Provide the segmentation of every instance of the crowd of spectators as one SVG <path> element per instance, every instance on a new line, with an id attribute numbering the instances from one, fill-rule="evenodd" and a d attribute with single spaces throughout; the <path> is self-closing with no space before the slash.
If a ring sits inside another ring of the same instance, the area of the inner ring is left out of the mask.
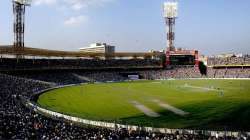
<path id="1" fill-rule="evenodd" d="M 221 69 L 209 68 L 207 70 L 207 75 L 202 75 L 197 67 L 184 67 L 180 68 L 176 68 L 168 70 L 155 70 L 143 71 L 137 72 L 145 79 L 167 79 L 171 78 L 178 79 L 199 78 L 250 78 L 250 68 L 219 68 Z"/>
<path id="2" fill-rule="evenodd" d="M 75 84 L 89 82 L 102 82 L 117 81 L 121 81 L 130 80 L 128 76 L 130 74 L 123 74 L 126 73 L 132 73 L 132 75 L 138 75 L 140 79 L 147 79 L 151 80 L 158 79 L 177 79 L 200 78 L 250 78 L 250 68 L 213 68 L 209 67 L 207 70 L 207 75 L 202 75 L 197 67 L 181 67 L 177 68 L 170 69 L 146 70 L 126 70 L 104 71 L 82 72 L 77 71 L 77 72 L 71 71 L 73 72 L 44 72 L 16 75 L 24 78 L 33 79 L 39 81 L 47 82 L 53 84 L 58 85 L 62 85 Z"/>
<path id="3" fill-rule="evenodd" d="M 250 78 L 250 68 L 222 68 L 216 69 L 212 68 L 208 68 L 207 73 L 207 77 L 210 78 Z"/>
<path id="4" fill-rule="evenodd" d="M 90 81 L 99 82 L 115 81 L 123 81 L 128 80 L 128 78 L 124 76 L 123 77 L 120 73 L 122 72 L 115 72 L 117 71 L 111 72 L 107 72 L 103 71 L 105 72 L 90 72 L 80 73 L 82 72 L 75 73 L 75 76 L 81 76 L 89 78 Z"/>
<path id="5" fill-rule="evenodd" d="M 177 68 L 166 70 L 153 70 L 143 71 L 139 71 L 140 75 L 145 79 L 167 79 L 172 78 L 176 79 L 191 78 L 200 78 L 201 76 L 201 75 L 198 68 L 194 67 L 180 67 L 182 68 Z"/>
<path id="6" fill-rule="evenodd" d="M 105 71 L 87 72 L 62 72 L 58 71 L 60 72 L 41 72 L 37 73 L 21 74 L 13 74 L 13 75 L 25 78 L 36 80 L 42 82 L 46 82 L 55 85 L 63 85 L 76 84 L 90 82 L 106 82 L 113 81 L 111 82 L 119 81 L 123 81 L 128 80 L 128 78 L 121 75 L 121 71 L 117 72 L 116 71 L 110 72 Z"/>
<path id="7" fill-rule="evenodd" d="M 238 57 L 235 56 L 231 57 L 209 57 L 207 61 L 208 61 L 208 65 L 245 65 L 250 64 L 250 56 L 248 55 L 244 55 L 246 56 Z"/>
<path id="8" fill-rule="evenodd" d="M 17 76 L 35 80 L 48 82 L 52 84 L 61 85 L 65 85 L 74 84 L 83 83 L 87 82 L 87 80 L 76 77 L 73 73 L 69 72 L 38 72 L 40 73 L 35 73 L 23 74 L 15 75 Z"/>
<path id="9" fill-rule="evenodd" d="M 121 81 L 130 80 L 128 76 L 130 72 L 133 75 L 137 75 L 142 79 L 147 79 L 151 80 L 158 79 L 167 79 L 172 78 L 176 79 L 191 78 L 201 78 L 202 76 L 199 71 L 200 70 L 196 67 L 179 67 L 181 68 L 177 68 L 166 70 L 161 69 L 155 70 L 124 70 L 108 71 L 104 71 L 82 72 L 43 72 L 35 73 L 23 74 L 19 74 L 20 77 L 32 79 L 58 85 L 62 85 L 75 84 L 89 82 L 98 82 Z M 126 73 L 128 74 L 123 74 Z"/>

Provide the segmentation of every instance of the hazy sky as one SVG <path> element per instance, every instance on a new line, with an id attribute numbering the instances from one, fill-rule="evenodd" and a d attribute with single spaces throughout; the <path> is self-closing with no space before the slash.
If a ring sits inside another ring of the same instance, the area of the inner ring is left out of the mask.
<path id="1" fill-rule="evenodd" d="M 40 48 L 68 50 L 78 50 L 78 48 L 87 46 L 91 43 L 98 42 L 105 42 L 116 46 L 118 51 L 147 51 L 151 49 L 158 50 L 165 49 L 166 45 L 165 23 L 162 16 L 163 12 L 162 7 L 164 0 L 33 0 L 32 6 L 27 8 L 26 13 L 26 27 L 25 38 L 26 46 Z M 240 52 L 250 54 L 250 0 L 179 0 L 179 16 L 176 22 L 176 47 L 180 47 L 190 49 L 197 49 L 204 54 L 218 54 L 224 52 Z M 13 22 L 12 0 L 0 0 L 0 45 L 8 44 L 12 44 L 13 38 L 12 28 Z"/>

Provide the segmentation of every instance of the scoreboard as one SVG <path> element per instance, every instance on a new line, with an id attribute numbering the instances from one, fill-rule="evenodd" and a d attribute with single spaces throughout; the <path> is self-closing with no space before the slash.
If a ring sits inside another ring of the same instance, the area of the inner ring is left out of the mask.
<path id="1" fill-rule="evenodd" d="M 166 66 L 169 65 L 193 65 L 197 66 L 199 65 L 199 61 L 198 52 L 197 50 L 177 50 L 173 51 L 167 50 L 166 53 Z"/>
<path id="2" fill-rule="evenodd" d="M 171 55 L 170 58 L 170 65 L 195 65 L 195 56 L 193 55 Z"/>

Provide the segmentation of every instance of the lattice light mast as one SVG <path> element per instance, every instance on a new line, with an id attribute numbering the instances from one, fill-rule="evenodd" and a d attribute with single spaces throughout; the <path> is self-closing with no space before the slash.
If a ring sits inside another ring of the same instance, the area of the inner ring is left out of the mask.
<path id="1" fill-rule="evenodd" d="M 15 53 L 19 56 L 23 54 L 24 46 L 24 38 L 25 20 L 25 8 L 26 6 L 30 6 L 31 2 L 31 0 L 13 0 L 13 4 L 14 22 L 14 42 L 13 46 Z"/>
<path id="2" fill-rule="evenodd" d="M 171 51 L 175 51 L 175 47 L 174 43 L 175 37 L 175 21 L 177 17 L 178 4 L 177 0 L 169 0 L 166 2 L 164 2 L 164 17 L 166 22 L 167 30 L 167 50 Z"/>

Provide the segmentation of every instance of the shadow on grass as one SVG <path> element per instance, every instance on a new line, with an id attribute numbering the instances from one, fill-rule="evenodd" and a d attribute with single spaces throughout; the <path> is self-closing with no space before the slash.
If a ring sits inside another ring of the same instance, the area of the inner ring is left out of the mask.
<path id="1" fill-rule="evenodd" d="M 153 127 L 176 128 L 201 129 L 210 130 L 221 130 L 250 131 L 250 103 L 244 102 L 231 103 L 227 101 L 222 102 L 219 100 L 214 101 L 209 101 L 190 104 L 186 106 L 179 108 L 191 113 L 184 116 L 180 116 L 168 111 L 164 111 L 158 112 L 162 116 L 155 118 L 149 117 L 144 115 L 125 118 L 120 119 L 118 123 L 127 124 Z"/>

